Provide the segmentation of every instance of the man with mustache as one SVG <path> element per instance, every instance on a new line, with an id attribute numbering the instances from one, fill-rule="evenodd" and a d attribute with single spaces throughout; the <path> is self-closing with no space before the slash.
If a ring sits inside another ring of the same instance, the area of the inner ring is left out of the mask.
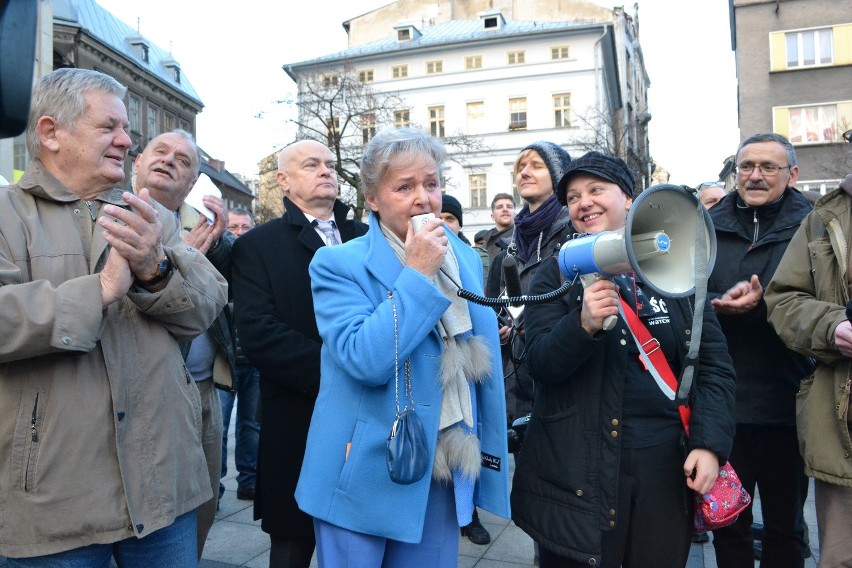
<path id="1" fill-rule="evenodd" d="M 212 224 L 206 217 L 184 202 L 199 176 L 200 159 L 193 135 L 183 130 L 175 130 L 160 135 L 151 140 L 134 162 L 134 186 L 137 192 L 146 187 L 151 196 L 173 214 L 181 227 L 184 242 L 202 252 L 224 278 L 230 282 L 230 264 L 231 250 L 235 237 L 226 231 L 227 218 L 221 197 L 203 196 L 204 205 L 216 215 Z M 197 509 L 197 552 L 200 560 L 207 535 L 213 523 L 220 495 L 222 423 L 221 406 L 215 385 L 233 385 L 233 372 L 235 361 L 235 349 L 232 337 L 230 308 L 226 305 L 208 330 L 191 341 L 180 344 L 187 368 L 193 378 L 201 396 L 202 420 L 201 440 L 207 465 L 213 497 Z"/>
<path id="2" fill-rule="evenodd" d="M 762 295 L 800 223 L 812 208 L 807 199 L 794 188 L 799 172 L 794 148 L 786 138 L 774 133 L 752 135 L 741 143 L 736 154 L 737 191 L 731 192 L 710 210 L 717 237 L 717 259 L 708 283 L 708 295 L 726 337 L 736 372 L 736 430 L 730 462 L 751 495 L 759 487 L 764 528 L 761 564 L 762 568 L 789 567 L 802 568 L 807 548 L 802 509 L 807 491 L 807 481 L 797 443 L 795 401 L 800 381 L 812 371 L 811 360 L 786 348 L 767 320 L 767 307 Z M 715 531 L 713 540 L 719 568 L 753 567 L 754 560 L 751 505 L 732 526 Z"/>
<path id="3" fill-rule="evenodd" d="M 339 244 L 366 233 L 367 225 L 347 218 L 351 208 L 339 200 L 335 155 L 324 145 L 313 140 L 301 140 L 288 145 L 279 153 L 277 179 L 284 192 L 285 211 L 281 218 L 270 221 L 250 231 L 236 241 L 233 258 L 233 290 L 236 326 L 242 351 L 260 374 L 260 436 L 256 470 L 254 518 L 262 520 L 261 527 L 271 538 L 269 568 L 308 568 L 315 546 L 313 519 L 298 508 L 294 495 L 304 457 L 308 430 L 319 390 L 321 339 L 317 328 L 308 266 L 319 248 Z"/>

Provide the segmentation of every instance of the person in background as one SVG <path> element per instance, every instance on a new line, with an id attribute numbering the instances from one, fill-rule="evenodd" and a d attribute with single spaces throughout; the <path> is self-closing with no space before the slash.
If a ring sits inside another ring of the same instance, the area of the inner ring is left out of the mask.
<path id="1" fill-rule="evenodd" d="M 720 181 L 713 182 L 705 182 L 699 185 L 696 190 L 699 200 L 704 206 L 705 208 L 709 210 L 723 199 L 727 193 L 724 182 Z"/>
<path id="2" fill-rule="evenodd" d="M 515 211 L 515 203 L 512 195 L 505 193 L 498 193 L 493 198 L 491 204 L 491 217 L 496 226 L 489 230 L 486 239 L 485 247 L 489 254 L 489 258 L 492 260 L 508 246 L 508 240 L 512 233 L 514 225 Z"/>
<path id="3" fill-rule="evenodd" d="M 812 357 L 816 362 L 814 373 L 802 380 L 796 400 L 798 442 L 807 475 L 813 477 L 820 552 L 819 567 L 852 566 L 852 541 L 849 537 L 849 520 L 852 516 L 852 467 L 849 444 L 852 433 L 852 414 L 849 410 L 850 386 L 849 377 L 852 370 L 852 326 L 849 321 L 852 280 L 849 264 L 848 236 L 852 230 L 852 173 L 842 180 L 839 187 L 818 201 L 813 212 L 807 215 L 791 240 L 767 289 L 765 297 L 770 323 L 786 346 L 803 356 Z M 852 131 L 844 133 L 844 139 L 852 141 Z"/>
<path id="4" fill-rule="evenodd" d="M 368 228 L 362 223 L 348 219 L 350 208 L 338 199 L 338 183 L 334 155 L 326 146 L 316 141 L 301 140 L 286 147 L 279 153 L 277 179 L 284 192 L 285 211 L 281 218 L 270 221 L 250 231 L 235 241 L 233 264 L 233 287 L 237 333 L 243 353 L 260 374 L 260 433 L 254 507 L 254 519 L 262 519 L 261 527 L 271 538 L 269 568 L 308 568 L 315 546 L 312 518 L 299 510 L 293 495 L 304 455 L 308 429 L 320 383 L 320 353 L 322 342 L 316 326 L 308 266 L 317 251 L 326 246 L 334 246 L 364 234 Z"/>
<path id="5" fill-rule="evenodd" d="M 693 319 L 693 299 L 662 296 L 631 272 L 597 281 L 584 289 L 579 283 L 555 302 L 526 306 L 528 365 L 540 388 L 516 465 L 511 502 L 514 522 L 540 545 L 540 567 L 681 568 L 687 563 L 693 526 L 693 490 L 704 494 L 711 488 L 729 452 L 733 438 L 734 372 L 722 332 L 710 305 L 705 305 L 699 357 L 689 401 L 691 407 L 690 434 L 686 439 L 676 400 L 669 400 L 640 359 L 636 340 L 619 311 L 619 296 L 653 333 L 675 377 L 679 377 L 686 358 Z M 624 160 L 593 151 L 571 162 L 558 187 L 559 199 L 565 201 L 576 232 L 594 234 L 622 229 L 633 202 L 634 180 Z M 542 294 L 561 286 L 563 277 L 555 257 L 549 257 L 536 272 L 529 293 Z M 614 329 L 603 330 L 604 319 L 619 315 Z"/>
<path id="6" fill-rule="evenodd" d="M 224 230 L 227 223 L 222 198 L 204 195 L 203 202 L 216 216 L 213 223 L 184 201 L 199 178 L 200 158 L 192 135 L 184 130 L 177 130 L 156 136 L 135 159 L 133 184 L 136 191 L 147 187 L 152 197 L 165 207 L 182 226 L 184 242 L 202 252 L 225 279 L 230 282 L 230 260 L 234 236 Z M 207 331 L 192 340 L 181 345 L 187 368 L 200 392 L 202 406 L 201 438 L 214 497 L 198 508 L 198 556 L 200 560 L 218 506 L 221 460 L 222 417 L 216 385 L 231 386 L 233 382 L 234 354 L 230 308 L 226 306 Z"/>
<path id="7" fill-rule="evenodd" d="M 724 332 L 736 372 L 736 431 L 730 461 L 750 495 L 759 490 L 764 530 L 762 538 L 761 567 L 802 568 L 807 549 L 803 513 L 808 483 L 797 441 L 795 401 L 801 380 L 813 370 L 813 364 L 808 358 L 787 348 L 767 320 L 767 306 L 762 293 L 777 270 L 788 244 L 812 206 L 794 187 L 799 171 L 793 146 L 780 134 L 766 133 L 751 136 L 742 141 L 737 151 L 737 189 L 709 211 L 716 231 L 717 249 L 716 261 L 708 281 L 708 297 Z M 755 560 L 752 504 L 738 516 L 736 523 L 715 531 L 713 541 L 719 568 L 752 567 Z"/>
<path id="8" fill-rule="evenodd" d="M 491 260 L 486 248 L 486 241 L 488 233 L 488 230 L 480 230 L 475 234 L 473 247 L 480 256 L 483 267 L 483 282 L 486 282 L 490 269 Z"/>
<path id="9" fill-rule="evenodd" d="M 470 247 L 470 243 L 466 240 L 461 232 L 461 228 L 463 225 L 463 211 L 460 202 L 455 198 L 446 194 L 442 194 L 441 211 L 440 217 L 444 222 L 444 226 Z M 488 544 L 491 540 L 490 534 L 482 524 L 479 518 L 478 512 L 475 508 L 473 514 L 471 523 L 461 528 L 460 532 L 462 536 L 467 536 L 469 540 L 475 544 L 483 545 Z"/>
<path id="10" fill-rule="evenodd" d="M 454 568 L 458 565 L 459 527 L 470 524 L 475 505 L 502 516 L 508 516 L 508 473 L 504 397 L 494 310 L 464 301 L 456 293 L 459 287 L 481 293 L 481 267 L 477 254 L 444 227 L 442 219 L 430 220 L 415 234 L 411 220 L 414 215 L 441 212 L 440 167 L 447 155 L 441 143 L 423 131 L 407 127 L 381 130 L 365 147 L 361 167 L 364 194 L 371 211 L 368 235 L 337 247 L 318 251 L 310 267 L 316 319 L 323 341 L 321 382 L 296 495 L 300 507 L 314 518 L 319 566 L 409 567 Z M 388 435 L 395 416 L 397 398 L 406 399 L 404 382 L 411 384 L 411 397 L 426 434 L 429 461 L 426 476 L 406 486 L 392 482 L 386 463 Z"/>
<path id="11" fill-rule="evenodd" d="M 259 396 L 259 372 L 250 363 L 243 353 L 238 336 L 234 329 L 235 350 L 234 391 L 219 390 L 223 421 L 221 473 L 221 479 L 227 475 L 227 441 L 232 412 L 236 401 L 235 449 L 234 450 L 237 488 L 236 497 L 241 500 L 253 500 L 255 495 L 255 485 L 260 424 L 256 421 Z M 254 218 L 248 210 L 241 208 L 233 208 L 228 211 L 227 230 L 239 238 L 254 227 Z M 219 493 L 220 499 L 224 492 L 224 485 L 219 481 Z"/>
<path id="12" fill-rule="evenodd" d="M 529 145 L 522 150 L 516 159 L 514 169 L 518 189 L 526 204 L 515 218 L 514 227 L 507 250 L 493 259 L 486 288 L 489 296 L 498 297 L 505 291 L 505 282 L 502 267 L 503 260 L 509 254 L 514 257 L 518 266 L 522 293 L 527 294 L 534 274 L 541 262 L 557 253 L 562 245 L 574 231 L 567 210 L 554 191 L 570 162 L 570 155 L 560 146 L 551 142 L 541 141 Z M 507 397 L 507 424 L 511 425 L 514 420 L 524 416 L 532 410 L 535 386 L 534 381 L 524 363 L 524 356 L 526 348 L 523 313 L 510 312 L 502 314 L 505 318 L 499 330 L 501 342 L 503 346 L 505 386 Z"/>
<path id="13" fill-rule="evenodd" d="M 201 405 L 199 392 L 186 371 L 179 344 L 205 331 L 227 303 L 227 283 L 201 252 L 184 244 L 177 220 L 142 187 L 138 195 L 122 191 L 124 161 L 131 146 L 123 85 L 101 72 L 63 67 L 41 78 L 34 88 L 26 136 L 28 149 L 33 158 L 17 184 L 0 189 L 0 389 L 0 552 L 14 568 L 57 566 L 108 566 L 111 558 L 126 568 L 198 566 L 195 509 L 213 497 L 200 439 Z"/>
<path id="14" fill-rule="evenodd" d="M 463 226 L 463 209 L 458 199 L 445 193 L 442 198 L 442 208 L 440 216 L 446 226 L 467 245 L 472 246 L 463 234 L 461 230 Z"/>

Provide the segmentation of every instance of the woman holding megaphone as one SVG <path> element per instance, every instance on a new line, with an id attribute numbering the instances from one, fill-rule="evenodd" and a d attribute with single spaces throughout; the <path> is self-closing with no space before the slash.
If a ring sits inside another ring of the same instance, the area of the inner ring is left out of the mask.
<path id="1" fill-rule="evenodd" d="M 540 567 L 602 566 L 606 568 L 682 568 L 687 563 L 693 526 L 693 490 L 703 494 L 710 489 L 731 448 L 734 430 L 734 373 L 725 340 L 711 306 L 705 304 L 698 362 L 688 402 L 692 409 L 689 438 L 685 434 L 673 391 L 655 378 L 640 358 L 639 345 L 625 318 L 650 330 L 653 339 L 644 348 L 646 354 L 660 348 L 674 376 L 679 378 L 687 356 L 693 317 L 693 296 L 678 298 L 659 293 L 633 272 L 595 281 L 584 288 L 579 282 L 557 302 L 526 306 L 528 364 L 539 388 L 524 444 L 518 457 L 511 499 L 514 521 L 540 544 Z M 591 152 L 571 162 L 556 191 L 579 234 L 623 230 L 633 201 L 633 175 L 622 159 Z M 555 258 L 544 263 L 536 273 L 529 294 L 541 294 L 560 287 L 564 277 Z M 603 323 L 614 315 L 618 319 L 611 329 Z"/>

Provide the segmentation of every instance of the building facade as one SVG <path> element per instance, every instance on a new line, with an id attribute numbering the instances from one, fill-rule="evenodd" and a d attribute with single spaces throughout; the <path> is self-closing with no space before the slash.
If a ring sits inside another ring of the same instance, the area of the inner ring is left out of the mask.
<path id="1" fill-rule="evenodd" d="M 770 131 L 785 135 L 796 148 L 800 170 L 798 188 L 823 192 L 833 189 L 842 178 L 852 170 L 852 158 L 841 136 L 852 127 L 852 6 L 847 0 L 729 0 L 731 8 L 731 26 L 737 65 L 740 131 L 743 138 L 756 133 Z"/>
<path id="2" fill-rule="evenodd" d="M 196 115 L 202 111 L 204 105 L 173 56 L 98 5 L 95 0 L 40 0 L 39 5 L 39 50 L 45 54 L 39 58 L 35 81 L 56 68 L 71 67 L 98 70 L 113 77 L 128 88 L 123 102 L 127 108 L 132 146 L 125 167 L 126 179 L 130 181 L 133 160 L 149 141 L 161 133 L 180 128 L 195 135 Z M 254 196 L 245 185 L 224 169 L 224 162 L 213 159 L 201 150 L 202 172 L 210 176 L 222 193 L 227 206 L 250 208 Z M 20 177 L 30 159 L 23 135 L 12 140 L 11 180 Z"/>
<path id="3" fill-rule="evenodd" d="M 464 208 L 465 233 L 491 226 L 490 201 L 497 192 L 518 195 L 512 172 L 515 158 L 525 145 L 541 139 L 561 144 L 574 156 L 593 149 L 621 154 L 632 166 L 640 188 L 648 187 L 653 166 L 648 151 L 647 75 L 638 38 L 638 18 L 618 9 L 610 11 L 591 2 L 550 0 L 536 2 L 452 0 L 427 5 L 413 0 L 401 0 L 343 23 L 351 38 L 348 50 L 311 60 L 283 66 L 296 84 L 302 110 L 317 84 L 335 86 L 351 75 L 370 92 L 394 96 L 394 106 L 374 113 L 364 108 L 353 117 L 300 114 L 300 137 L 311 137 L 324 132 L 330 141 L 351 129 L 348 139 L 361 147 L 379 128 L 406 125 L 419 126 L 444 139 L 452 157 L 444 172 L 446 191 L 459 199 Z"/>

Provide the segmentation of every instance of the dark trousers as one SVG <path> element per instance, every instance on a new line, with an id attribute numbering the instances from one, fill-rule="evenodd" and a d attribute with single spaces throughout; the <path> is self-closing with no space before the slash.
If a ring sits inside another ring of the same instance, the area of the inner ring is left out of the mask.
<path id="1" fill-rule="evenodd" d="M 271 537 L 271 544 L 269 568 L 308 568 L 312 558 L 315 546 L 315 538 L 299 539 L 288 539 Z"/>
<path id="2" fill-rule="evenodd" d="M 745 489 L 754 497 L 756 486 L 759 493 L 765 534 L 763 541 L 761 568 L 802 568 L 804 564 L 803 552 L 805 548 L 803 509 L 808 489 L 808 482 L 798 447 L 796 426 L 786 426 L 737 424 L 736 432 L 730 462 L 739 476 Z M 713 543 L 719 568 L 754 568 L 752 523 L 753 519 L 752 503 L 739 517 L 733 525 L 714 531 Z"/>
<path id="3" fill-rule="evenodd" d="M 684 449 L 679 440 L 649 448 L 622 450 L 618 486 L 618 508 L 615 528 L 602 532 L 602 568 L 684 568 L 688 559 L 693 525 L 691 492 L 686 485 L 683 471 Z M 557 556 L 542 546 L 539 552 L 539 568 L 589 568 L 588 560 L 576 561 Z"/>

